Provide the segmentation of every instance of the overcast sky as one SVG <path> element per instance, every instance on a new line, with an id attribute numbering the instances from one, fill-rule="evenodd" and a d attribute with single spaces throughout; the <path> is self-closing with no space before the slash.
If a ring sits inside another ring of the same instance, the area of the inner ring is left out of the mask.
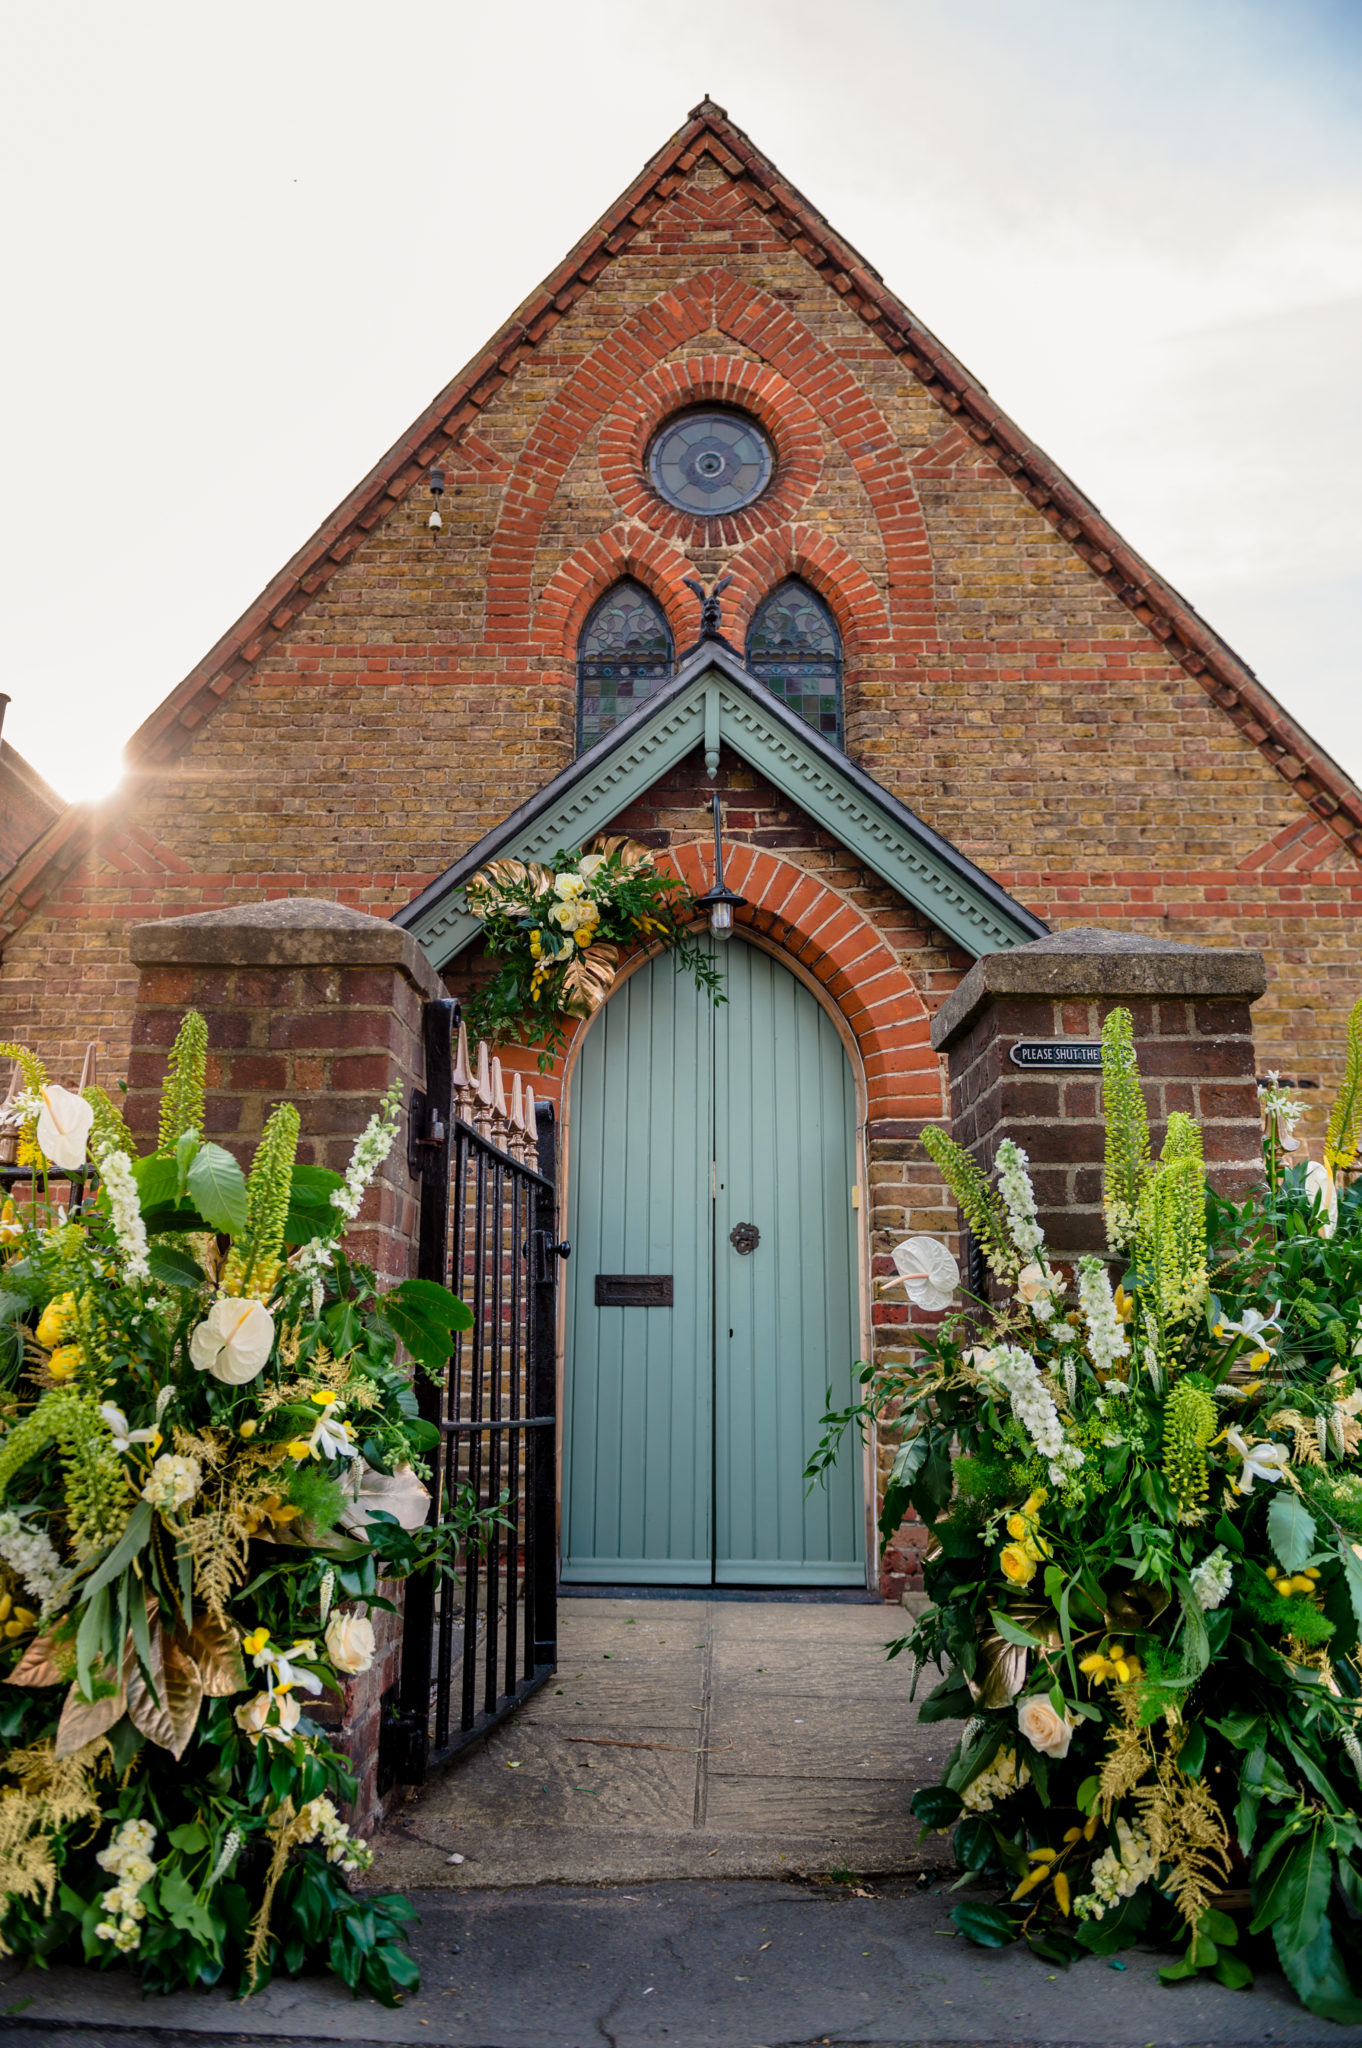
<path id="1" fill-rule="evenodd" d="M 1353 630 L 1362 591 L 1362 95 L 1362 6 L 1355 0 L 695 0 L 528 0 L 491 7 L 460 0 L 241 0 L 213 10 L 195 0 L 4 0 L 0 75 L 3 523 L 0 557 L 6 735 L 66 797 L 100 794 L 117 779 L 122 742 L 709 91 L 1140 550 L 1199 608 L 1325 747 L 1362 776 L 1362 716 Z"/>

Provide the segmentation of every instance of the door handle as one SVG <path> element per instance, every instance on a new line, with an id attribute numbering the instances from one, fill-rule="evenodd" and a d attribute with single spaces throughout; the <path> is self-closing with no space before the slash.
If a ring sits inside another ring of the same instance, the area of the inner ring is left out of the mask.
<path id="1" fill-rule="evenodd" d="M 757 1248 L 761 1240 L 760 1228 L 753 1222 L 738 1222 L 729 1233 L 729 1241 L 740 1255 L 747 1255 Z"/>

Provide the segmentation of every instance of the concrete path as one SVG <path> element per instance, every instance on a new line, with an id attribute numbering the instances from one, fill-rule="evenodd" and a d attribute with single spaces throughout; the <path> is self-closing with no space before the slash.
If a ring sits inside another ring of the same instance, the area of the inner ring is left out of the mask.
<path id="1" fill-rule="evenodd" d="M 912 1626 L 903 1610 L 885 1605 L 753 1601 L 572 1598 L 560 1606 L 559 1675 L 478 1753 L 433 1780 L 378 1838 L 374 1882 L 403 1888 L 651 1881 L 670 1879 L 902 1872 L 922 1867 L 909 1802 L 916 1787 L 934 1780 L 959 1731 L 954 1724 L 917 1727 L 908 1660 L 885 1661 L 885 1644 Z M 945 1860 L 939 1837 L 924 1859 L 929 1867 Z"/>
<path id="2" fill-rule="evenodd" d="M 1362 2029 L 1333 2027 L 1302 2012 L 1276 1977 L 1246 1995 L 1205 1983 L 1162 1988 L 1155 1977 L 1160 1957 L 1129 1954 L 1123 1971 L 1089 1960 L 1064 1973 L 1020 1950 L 979 1951 L 952 1934 L 947 1893 L 858 1899 L 788 1883 L 740 1882 L 416 1895 L 424 1919 L 415 1943 L 425 1985 L 408 2006 L 396 2013 L 351 1997 L 335 1980 L 277 1984 L 242 2006 L 213 1995 L 141 2002 L 130 1976 L 61 1971 L 0 1982 L 0 2040 L 19 2048 L 229 2048 L 322 2048 L 322 2044 L 425 2044 L 425 2048 L 843 2048 L 1231 2048 L 1358 2048 Z"/>

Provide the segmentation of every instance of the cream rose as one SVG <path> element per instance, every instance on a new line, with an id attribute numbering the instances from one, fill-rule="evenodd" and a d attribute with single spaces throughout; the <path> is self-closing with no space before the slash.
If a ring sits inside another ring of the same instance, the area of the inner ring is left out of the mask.
<path id="1" fill-rule="evenodd" d="M 1019 1702 L 1017 1716 L 1020 1733 L 1042 1754 L 1058 1759 L 1067 1756 L 1073 1733 L 1072 1723 L 1058 1714 L 1044 1695 L 1033 1695 Z"/>
<path id="2" fill-rule="evenodd" d="M 206 1371 L 225 1385 L 242 1385 L 255 1378 L 267 1363 L 275 1339 L 274 1319 L 259 1301 L 240 1298 L 227 1298 L 216 1302 L 206 1319 L 192 1333 L 189 1346 L 191 1362 L 198 1371 Z"/>
<path id="3" fill-rule="evenodd" d="M 233 1717 L 239 1729 L 254 1742 L 258 1742 L 268 1720 L 272 1703 L 271 1695 L 267 1691 L 254 1695 L 235 1709 Z"/>
<path id="4" fill-rule="evenodd" d="M 376 1652 L 375 1632 L 368 1617 L 338 1611 L 331 1619 L 325 1631 L 325 1642 L 328 1655 L 337 1672 L 349 1676 L 364 1673 L 372 1666 Z"/>

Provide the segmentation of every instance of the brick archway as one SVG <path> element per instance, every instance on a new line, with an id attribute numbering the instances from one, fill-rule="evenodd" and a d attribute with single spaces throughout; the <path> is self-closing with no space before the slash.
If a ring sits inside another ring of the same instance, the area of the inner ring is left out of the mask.
<path id="1" fill-rule="evenodd" d="M 748 901 L 737 914 L 738 924 L 756 932 L 812 979 L 844 1022 L 857 1048 L 865 1082 L 867 1124 L 872 1128 L 941 1119 L 945 1113 L 939 1060 L 931 1045 L 928 1012 L 917 986 L 871 920 L 843 895 L 800 866 L 762 848 L 724 840 L 725 880 Z M 713 883 L 713 843 L 697 840 L 674 845 L 659 857 L 659 864 L 674 871 L 694 893 L 701 893 Z M 561 1103 L 564 1078 L 579 1044 L 585 1025 L 575 1030 L 565 1053 L 549 1075 L 538 1074 L 531 1052 L 503 1047 L 503 1065 L 520 1068 L 540 1098 Z"/>

